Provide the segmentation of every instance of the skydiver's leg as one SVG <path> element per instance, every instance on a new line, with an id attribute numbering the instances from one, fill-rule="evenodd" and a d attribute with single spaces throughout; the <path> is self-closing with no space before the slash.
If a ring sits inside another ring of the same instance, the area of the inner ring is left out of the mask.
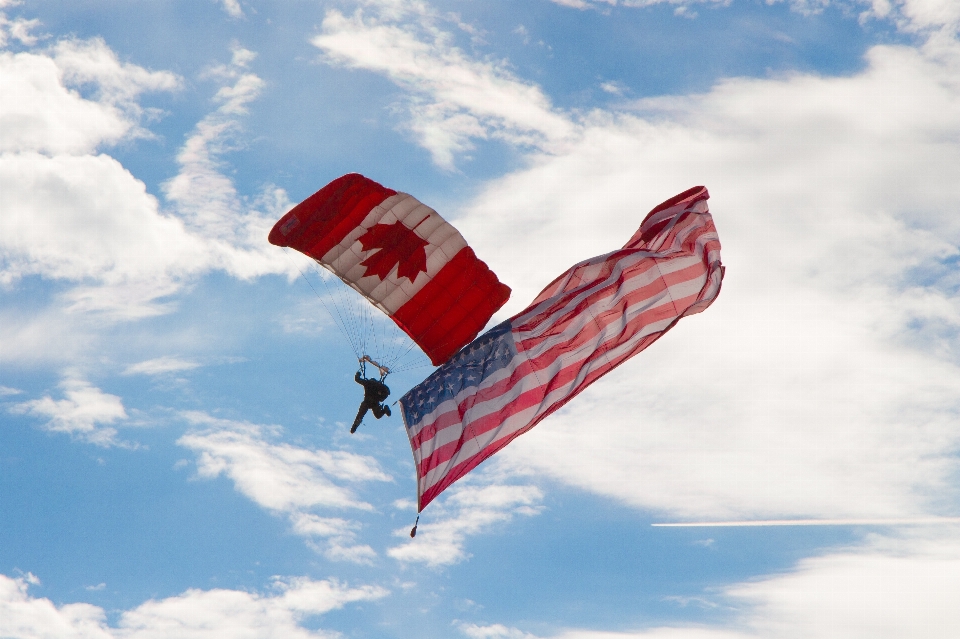
<path id="1" fill-rule="evenodd" d="M 369 407 L 366 402 L 362 402 L 360 406 L 358 413 L 352 426 L 350 432 L 355 433 L 367 411 Z"/>
<path id="2" fill-rule="evenodd" d="M 374 415 L 376 419 L 379 419 L 385 414 L 389 415 L 389 408 L 379 404 L 377 404 L 371 407 Z"/>

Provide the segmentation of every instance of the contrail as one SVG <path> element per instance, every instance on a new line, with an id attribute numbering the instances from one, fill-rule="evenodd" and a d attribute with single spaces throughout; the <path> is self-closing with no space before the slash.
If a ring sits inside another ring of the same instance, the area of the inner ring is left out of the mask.
<path id="1" fill-rule="evenodd" d="M 652 527 L 751 527 L 774 526 L 855 526 L 859 525 L 874 526 L 903 526 L 949 524 L 960 524 L 960 517 L 916 517 L 912 518 L 817 519 L 767 520 L 700 522 L 652 523 Z"/>

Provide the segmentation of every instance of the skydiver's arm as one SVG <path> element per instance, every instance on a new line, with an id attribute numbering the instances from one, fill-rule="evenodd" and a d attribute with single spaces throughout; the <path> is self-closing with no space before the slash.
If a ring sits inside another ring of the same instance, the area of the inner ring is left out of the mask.
<path id="1" fill-rule="evenodd" d="M 358 372 L 355 375 L 355 381 L 359 384 L 363 385 L 363 381 L 365 381 L 366 380 L 362 380 L 360 375 L 360 371 L 356 371 Z"/>

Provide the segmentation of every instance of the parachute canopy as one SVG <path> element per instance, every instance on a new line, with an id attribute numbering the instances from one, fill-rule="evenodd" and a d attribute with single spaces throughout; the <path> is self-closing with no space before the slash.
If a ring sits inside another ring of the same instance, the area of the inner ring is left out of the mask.
<path id="1" fill-rule="evenodd" d="M 508 299 L 511 292 L 475 254 L 457 230 L 432 209 L 410 195 L 389 189 L 359 174 L 347 174 L 331 182 L 292 209 L 275 224 L 269 235 L 271 244 L 295 249 L 313 258 L 385 313 L 422 348 L 435 366 L 441 364 L 474 338 L 492 316 Z"/>

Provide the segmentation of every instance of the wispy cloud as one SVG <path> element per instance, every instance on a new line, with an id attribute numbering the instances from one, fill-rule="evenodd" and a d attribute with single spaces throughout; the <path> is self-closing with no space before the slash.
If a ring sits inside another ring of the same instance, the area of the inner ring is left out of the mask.
<path id="1" fill-rule="evenodd" d="M 207 76 L 224 82 L 213 99 L 219 106 L 199 122 L 176 158 L 181 167 L 178 174 L 165 185 L 166 198 L 176 206 L 178 211 L 190 226 L 218 239 L 237 239 L 237 234 L 244 226 L 237 221 L 245 212 L 232 180 L 221 172 L 220 155 L 241 143 L 237 136 L 241 127 L 240 117 L 247 114 L 248 105 L 259 97 L 264 85 L 263 80 L 247 69 L 255 54 L 239 46 L 234 48 L 232 64 L 216 66 L 207 72 Z"/>
<path id="2" fill-rule="evenodd" d="M 651 524 L 655 527 L 778 527 L 803 526 L 868 526 L 891 527 L 941 525 L 960 524 L 960 517 L 914 517 L 908 518 L 809 519 L 759 520 L 729 521 L 701 522 L 668 522 Z"/>
<path id="3" fill-rule="evenodd" d="M 296 639 L 327 639 L 332 635 L 324 630 L 312 630 L 301 624 L 304 619 L 342 608 L 349 603 L 381 599 L 390 593 L 379 586 L 350 587 L 336 580 L 314 580 L 304 577 L 275 578 L 263 593 L 223 589 L 206 590 L 190 589 L 177 596 L 150 600 L 134 608 L 120 612 L 114 625 L 108 624 L 106 612 L 100 607 L 85 603 L 57 605 L 48 599 L 30 596 L 29 587 L 39 582 L 32 576 L 13 578 L 0 575 L 0 637 L 82 637 L 92 639 L 161 639 L 173 636 L 194 639 L 267 639 L 273 637 Z"/>
<path id="4" fill-rule="evenodd" d="M 840 0 L 823 0 L 815 4 L 820 8 L 831 6 L 851 6 L 863 9 L 860 15 L 861 22 L 867 19 L 889 20 L 905 31 L 912 32 L 926 32 L 944 29 L 955 33 L 960 26 L 960 6 L 950 0 L 861 0 L 853 2 L 844 2 Z M 808 2 L 804 0 L 794 0 L 790 3 L 801 11 Z"/>
<path id="5" fill-rule="evenodd" d="M 244 197 L 239 194 L 232 179 L 225 174 L 222 155 L 243 147 L 242 119 L 248 112 L 249 105 L 259 97 L 264 87 L 264 81 L 249 69 L 257 54 L 238 45 L 233 45 L 231 63 L 212 67 L 206 71 L 206 77 L 222 83 L 212 101 L 219 106 L 198 123 L 178 154 L 179 173 L 163 185 L 166 199 L 193 234 L 204 239 L 208 248 L 209 267 L 220 268 L 236 277 L 247 279 L 270 273 L 295 273 L 295 267 L 277 250 L 264 241 L 274 221 L 292 206 L 284 190 L 268 186 L 256 197 Z"/>
<path id="6" fill-rule="evenodd" d="M 170 71 L 152 71 L 135 64 L 122 62 L 100 37 L 90 40 L 67 39 L 58 41 L 52 48 L 53 58 L 62 75 L 63 82 L 68 86 L 93 89 L 93 99 L 101 105 L 110 105 L 120 109 L 134 123 L 144 112 L 138 102 L 141 95 L 150 92 L 171 92 L 182 88 L 182 79 Z"/>
<path id="7" fill-rule="evenodd" d="M 307 538 L 323 540 L 324 546 L 315 546 L 331 559 L 366 562 L 375 556 L 373 548 L 355 543 L 357 522 L 338 518 L 323 517 L 312 512 L 318 508 L 372 510 L 372 505 L 357 498 L 349 485 L 373 481 L 392 481 L 373 458 L 346 452 L 302 448 L 283 443 L 272 443 L 268 438 L 279 433 L 279 427 L 267 428 L 251 424 L 213 418 L 203 413 L 191 412 L 182 414 L 189 423 L 206 429 L 183 435 L 176 443 L 197 453 L 198 476 L 210 479 L 223 475 L 230 477 L 238 491 L 268 511 L 288 517 L 294 532 Z"/>
<path id="8" fill-rule="evenodd" d="M 29 19 L 18 17 L 11 19 L 7 16 L 5 9 L 9 7 L 15 6 L 22 3 L 5 0 L 0 3 L 0 48 L 6 47 L 8 43 L 11 39 L 19 42 L 24 45 L 31 46 L 35 45 L 40 37 L 31 33 L 40 25 L 40 21 L 36 19 Z"/>
<path id="9" fill-rule="evenodd" d="M 0 55 L 0 71 L 7 89 L 0 97 L 0 117 L 18 122 L 0 139 L 0 152 L 37 152 L 52 155 L 64 154 L 84 155 L 92 152 L 98 147 L 145 134 L 137 126 L 142 111 L 136 101 L 144 92 L 171 91 L 179 88 L 180 78 L 167 71 L 154 72 L 129 63 L 122 63 L 101 39 L 81 40 L 68 39 L 60 41 L 49 50 Z M 91 88 L 91 95 L 85 98 L 70 88 Z"/>
<path id="10" fill-rule="evenodd" d="M 121 61 L 102 40 L 63 39 L 46 48 L 12 55 L 0 53 L 0 70 L 6 90 L 0 94 L 0 119 L 18 122 L 0 141 L 0 275 L 0 284 L 12 285 L 24 276 L 39 274 L 71 284 L 61 296 L 69 313 L 95 313 L 110 320 L 130 320 L 168 312 L 176 306 L 171 297 L 196 276 L 217 268 L 239 278 L 292 271 L 291 263 L 263 241 L 271 223 L 291 206 L 282 190 L 270 186 L 249 198 L 241 196 L 222 169 L 220 155 L 241 145 L 241 121 L 250 103 L 260 95 L 264 82 L 247 68 L 256 54 L 235 45 L 230 63 L 210 68 L 206 76 L 220 85 L 214 98 L 217 108 L 200 122 L 177 156 L 181 171 L 165 185 L 168 206 L 164 206 L 115 159 L 102 152 L 102 148 L 151 135 L 139 125 L 145 110 L 138 103 L 143 93 L 178 91 L 183 81 L 172 72 L 151 70 Z"/>
<path id="11" fill-rule="evenodd" d="M 221 0 L 224 11 L 233 18 L 240 18 L 244 16 L 243 10 L 239 0 Z"/>
<path id="12" fill-rule="evenodd" d="M 482 625 L 461 623 L 458 626 L 459 631 L 471 639 L 537 639 L 534 635 L 526 633 L 516 628 L 508 627 L 501 624 Z"/>
<path id="13" fill-rule="evenodd" d="M 13 405 L 9 411 L 18 414 L 24 414 L 48 420 L 44 427 L 48 431 L 66 433 L 83 441 L 105 447 L 114 446 L 119 444 L 116 438 L 117 432 L 111 425 L 128 418 L 120 397 L 108 394 L 80 379 L 68 379 L 59 384 L 65 398 L 56 400 L 49 396 Z"/>
<path id="14" fill-rule="evenodd" d="M 835 637 L 912 636 L 920 632 L 925 639 L 947 639 L 953 637 L 960 621 L 960 610 L 953 604 L 960 593 L 960 550 L 953 534 L 899 538 L 875 537 L 861 547 L 840 550 L 800 561 L 791 570 L 731 586 L 702 598 L 670 598 L 684 604 L 691 602 L 712 608 L 722 605 L 736 612 L 726 621 L 685 625 L 667 625 L 644 629 L 615 631 L 584 628 L 569 629 L 550 635 L 551 639 L 754 639 L 769 637 L 801 636 L 810 639 L 830 639 Z M 485 625 L 463 624 L 459 630 L 468 637 L 480 639 L 537 639 L 534 635 L 517 628 L 496 624 Z"/>
<path id="15" fill-rule="evenodd" d="M 200 367 L 200 363 L 171 356 L 163 356 L 163 357 L 147 360 L 128 366 L 124 371 L 124 375 L 149 375 L 153 376 L 176 372 L 191 370 Z"/>
<path id="16" fill-rule="evenodd" d="M 499 524 L 505 524 L 518 515 L 531 516 L 541 511 L 542 492 L 537 486 L 509 483 L 494 470 L 464 480 L 449 492 L 449 496 L 431 505 L 430 510 L 425 516 L 425 523 L 419 525 L 416 537 L 387 551 L 388 555 L 404 563 L 423 563 L 431 567 L 438 567 L 457 563 L 469 557 L 464 547 L 468 537 L 490 531 Z M 405 528 L 395 532 L 397 536 L 406 537 L 410 530 Z"/>
<path id="17" fill-rule="evenodd" d="M 625 88 L 622 84 L 618 82 L 608 81 L 600 84 L 600 88 L 605 92 L 610 94 L 620 96 L 624 94 Z"/>
<path id="18" fill-rule="evenodd" d="M 83 284 L 66 292 L 75 309 L 109 309 L 118 316 L 137 317 L 158 312 L 149 302 L 176 289 L 175 278 L 206 260 L 201 242 L 186 235 L 181 222 L 160 214 L 156 199 L 114 159 L 97 151 L 102 147 L 146 135 L 138 126 L 142 111 L 136 101 L 146 91 L 170 91 L 179 87 L 180 78 L 168 72 L 154 72 L 119 60 L 101 39 L 82 41 L 70 39 L 58 42 L 49 50 L 0 56 L 0 73 L 8 90 L 0 93 L 0 118 L 18 122 L 0 142 L 0 241 L 0 282 L 10 285 L 25 275 L 37 274 Z"/>
<path id="19" fill-rule="evenodd" d="M 371 18 L 358 11 L 351 17 L 331 9 L 323 21 L 322 32 L 310 41 L 323 51 L 328 62 L 383 74 L 408 92 L 409 127 L 421 145 L 429 151 L 438 166 L 450 170 L 454 168 L 456 156 L 473 148 L 472 140 L 492 138 L 525 148 L 554 150 L 577 133 L 579 127 L 552 105 L 548 97 L 536 85 L 517 79 L 505 63 L 471 58 L 453 44 L 453 35 L 437 26 L 438 19 L 427 11 L 416 13 L 416 20 L 392 21 L 388 10 L 379 19 Z"/>
<path id="20" fill-rule="evenodd" d="M 871 19 L 889 21 L 906 32 L 921 32 L 945 28 L 954 31 L 960 26 L 960 7 L 952 0 L 770 0 L 767 4 L 784 3 L 801 15 L 816 15 L 831 7 L 837 7 L 845 11 L 858 12 L 861 22 Z M 696 17 L 698 13 L 691 8 L 700 5 L 728 5 L 730 0 L 550 0 L 556 4 L 580 10 L 590 9 L 607 10 L 613 7 L 640 8 L 661 5 L 674 5 L 676 15 L 687 17 Z"/>
<path id="21" fill-rule="evenodd" d="M 335 561 L 346 561 L 354 563 L 371 563 L 378 555 L 369 545 L 357 543 L 357 532 L 360 527 L 358 522 L 341 518 L 322 517 L 315 514 L 295 511 L 289 514 L 292 530 L 297 534 L 306 538 L 312 549 Z M 324 543 L 317 543 L 319 539 Z"/>

